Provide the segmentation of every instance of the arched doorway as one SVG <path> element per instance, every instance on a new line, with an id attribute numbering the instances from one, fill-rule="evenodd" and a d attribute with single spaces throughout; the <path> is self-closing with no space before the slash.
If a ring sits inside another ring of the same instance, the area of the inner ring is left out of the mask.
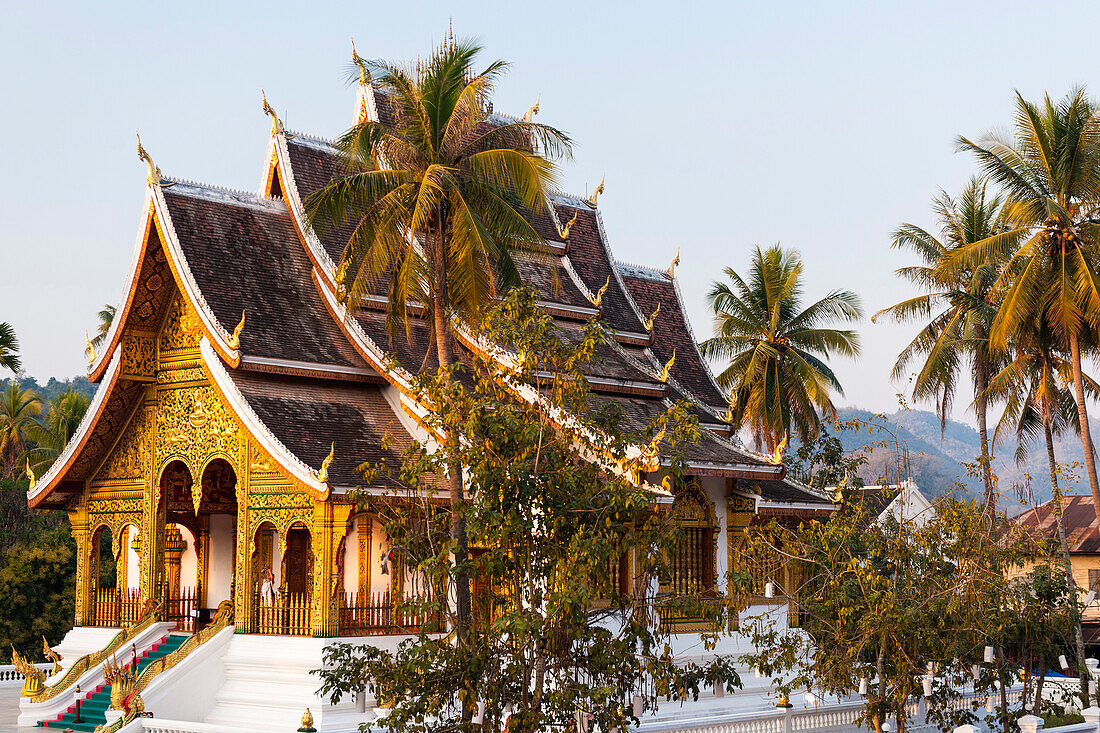
<path id="1" fill-rule="evenodd" d="M 202 590 L 200 597 L 203 608 L 212 612 L 223 600 L 232 600 L 236 550 L 236 527 L 238 506 L 236 496 L 237 476 L 229 462 L 222 458 L 216 458 L 207 464 L 201 478 L 201 493 L 196 510 L 199 532 L 199 583 Z"/>
<path id="2" fill-rule="evenodd" d="M 257 632 L 267 634 L 307 635 L 312 633 L 311 618 L 312 581 L 314 559 L 310 530 L 301 522 L 295 522 L 281 534 L 271 522 L 262 522 L 253 536 L 252 564 L 253 572 L 254 624 Z"/>
<path id="3" fill-rule="evenodd" d="M 111 627 L 119 625 L 117 585 L 117 560 L 114 548 L 114 538 L 111 529 L 105 525 L 101 525 L 93 533 L 89 548 L 88 565 L 88 584 L 91 590 L 90 595 L 91 608 L 90 615 L 92 626 L 106 626 Z"/>
<path id="4" fill-rule="evenodd" d="M 661 593 L 676 596 L 701 596 L 713 593 L 715 584 L 715 543 L 717 532 L 717 524 L 713 507 L 697 479 L 690 479 L 675 487 L 671 520 L 678 532 L 676 545 L 669 558 L 669 572 L 660 585 Z"/>

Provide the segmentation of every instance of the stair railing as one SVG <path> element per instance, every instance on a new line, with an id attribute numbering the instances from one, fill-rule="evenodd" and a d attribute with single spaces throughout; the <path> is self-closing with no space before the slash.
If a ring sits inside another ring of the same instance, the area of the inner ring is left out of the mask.
<path id="1" fill-rule="evenodd" d="M 154 601 L 148 601 L 136 623 L 118 632 L 107 646 L 100 650 L 84 655 L 65 671 L 61 679 L 51 685 L 44 687 L 42 691 L 30 696 L 31 702 L 38 703 L 52 699 L 68 689 L 89 669 L 100 665 L 109 657 L 114 655 L 134 638 L 157 622 L 160 604 Z"/>
<path id="2" fill-rule="evenodd" d="M 157 675 L 172 668 L 181 661 L 192 651 L 231 625 L 233 621 L 233 604 L 229 601 L 223 601 L 219 606 L 215 615 L 209 624 L 200 631 L 193 634 L 175 650 L 166 656 L 156 659 L 143 668 L 134 681 L 132 687 L 119 697 L 124 715 L 116 720 L 97 727 L 94 733 L 115 733 L 145 712 L 144 703 L 140 694 Z M 112 689 L 112 708 L 116 696 Z"/>

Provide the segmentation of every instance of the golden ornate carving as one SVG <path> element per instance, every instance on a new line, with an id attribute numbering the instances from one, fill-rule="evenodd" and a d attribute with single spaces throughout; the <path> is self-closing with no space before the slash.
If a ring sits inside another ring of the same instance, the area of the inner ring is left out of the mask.
<path id="1" fill-rule="evenodd" d="M 323 483 L 327 483 L 328 479 L 328 474 L 329 468 L 334 458 L 334 441 L 330 448 L 330 452 L 323 461 L 317 475 L 318 480 Z"/>
<path id="2" fill-rule="evenodd" d="M 782 464 L 784 452 L 787 444 L 787 436 L 785 435 L 775 449 L 771 458 L 771 462 L 777 465 Z"/>
<path id="3" fill-rule="evenodd" d="M 314 727 L 314 718 L 309 708 L 307 707 L 301 718 L 301 727 L 297 729 L 298 733 L 315 733 L 316 729 Z"/>
<path id="4" fill-rule="evenodd" d="M 647 332 L 652 332 L 655 322 L 656 318 L 660 312 L 661 307 L 661 303 L 659 301 L 655 309 L 646 321 L 644 325 Z"/>
<path id="5" fill-rule="evenodd" d="M 676 254 L 674 258 L 667 269 L 666 268 L 665 274 L 670 278 L 675 278 L 675 271 L 676 267 L 680 264 L 680 251 L 678 247 Z"/>
<path id="6" fill-rule="evenodd" d="M 28 459 L 26 463 L 25 475 L 27 476 L 29 483 L 29 489 L 32 490 L 35 488 L 36 481 L 36 477 L 31 467 Z"/>
<path id="7" fill-rule="evenodd" d="M 151 185 L 159 184 L 163 177 L 161 170 L 154 163 L 151 157 L 144 148 L 141 141 L 140 134 L 137 134 L 137 152 L 139 159 L 146 163 L 147 167 L 147 182 Z"/>
<path id="8" fill-rule="evenodd" d="M 122 376 L 126 378 L 152 378 L 156 371 L 156 353 L 155 338 L 151 335 L 128 333 L 122 338 L 122 361 L 121 366 Z"/>
<path id="9" fill-rule="evenodd" d="M 88 362 L 89 367 L 95 363 L 96 359 L 96 352 L 95 347 L 88 335 L 87 330 L 85 333 L 85 356 Z"/>
<path id="10" fill-rule="evenodd" d="M 587 201 L 592 208 L 596 208 L 598 203 L 598 197 L 605 192 L 604 191 L 605 175 L 601 180 L 600 184 L 596 187 Z"/>
<path id="11" fill-rule="evenodd" d="M 354 39 L 352 39 L 352 60 L 355 65 L 359 67 L 359 83 L 361 86 L 367 84 L 370 80 L 370 74 L 366 66 L 366 62 L 358 54 L 355 47 Z"/>
<path id="12" fill-rule="evenodd" d="M 557 227 L 559 235 L 563 240 L 567 240 L 570 234 L 571 228 L 577 220 L 579 213 L 575 211 L 573 217 L 563 226 L 560 225 Z"/>
<path id="13" fill-rule="evenodd" d="M 675 363 L 676 357 L 676 351 L 674 349 L 668 362 L 667 361 L 657 378 L 662 382 L 667 382 L 671 374 L 671 370 Z"/>
<path id="14" fill-rule="evenodd" d="M 183 350 L 197 350 L 201 331 L 201 322 L 198 317 L 186 304 L 183 298 L 177 293 L 168 307 L 163 326 L 160 333 L 160 341 L 161 357 Z"/>
<path id="15" fill-rule="evenodd" d="M 102 669 L 105 682 L 111 686 L 110 707 L 115 710 L 125 710 L 124 703 L 131 693 L 137 676 L 136 667 L 125 663 L 119 664 L 116 657 L 112 657 L 104 662 Z"/>
<path id="16" fill-rule="evenodd" d="M 229 348 L 236 350 L 240 348 L 240 336 L 244 328 L 246 320 L 245 317 L 245 312 L 243 309 L 242 312 L 241 319 L 230 336 L 228 342 Z"/>
<path id="17" fill-rule="evenodd" d="M 30 697 L 41 694 L 44 688 L 45 673 L 40 670 L 21 656 L 12 644 L 12 663 L 16 670 L 24 676 L 24 682 L 21 694 L 24 697 Z"/>
<path id="18" fill-rule="evenodd" d="M 240 450 L 240 432 L 232 415 L 222 404 L 213 387 L 204 385 L 158 391 L 158 418 L 156 424 L 156 437 L 157 465 L 163 465 L 166 460 L 174 456 L 181 456 L 195 475 L 209 457 L 220 454 L 237 458 Z"/>
<path id="19" fill-rule="evenodd" d="M 597 308 L 600 308 L 602 303 L 602 299 L 609 286 L 610 280 L 610 276 L 608 276 L 604 284 L 590 300 L 593 305 Z"/>
<path id="20" fill-rule="evenodd" d="M 541 95 L 538 95 L 535 104 L 531 106 L 522 118 L 522 122 L 529 124 L 533 122 L 534 116 L 538 114 L 540 110 Z"/>
<path id="21" fill-rule="evenodd" d="M 59 673 L 62 669 L 61 662 L 63 658 L 50 647 L 44 635 L 42 636 L 43 648 L 43 654 L 53 665 L 51 676 Z"/>
<path id="22" fill-rule="evenodd" d="M 96 480 L 140 480 L 144 473 L 146 459 L 150 451 L 150 431 L 148 411 L 139 406 L 131 417 L 115 445 L 95 476 Z"/>
<path id="23" fill-rule="evenodd" d="M 266 99 L 266 93 L 262 88 L 262 111 L 272 119 L 272 134 L 279 134 L 284 132 L 283 125 L 276 112 L 270 105 Z"/>

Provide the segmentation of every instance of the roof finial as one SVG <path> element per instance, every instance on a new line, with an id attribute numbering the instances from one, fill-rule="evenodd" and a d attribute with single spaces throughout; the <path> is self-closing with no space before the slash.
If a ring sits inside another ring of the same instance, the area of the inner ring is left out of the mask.
<path id="1" fill-rule="evenodd" d="M 538 114 L 540 110 L 540 106 L 541 94 L 539 94 L 534 105 L 525 113 L 522 119 L 523 123 L 532 123 L 534 116 Z"/>
<path id="2" fill-rule="evenodd" d="M 284 132 L 283 125 L 274 109 L 270 105 L 266 99 L 266 92 L 261 88 L 262 100 L 262 111 L 272 119 L 272 134 L 279 134 Z"/>
<path id="3" fill-rule="evenodd" d="M 783 463 L 784 452 L 787 444 L 787 436 L 785 435 L 777 446 L 771 457 L 771 463 L 778 465 Z"/>
<path id="4" fill-rule="evenodd" d="M 317 475 L 318 480 L 322 483 L 328 483 L 328 470 L 334 458 L 334 443 L 331 443 L 330 452 L 323 460 Z"/>
<path id="5" fill-rule="evenodd" d="M 234 350 L 238 350 L 240 347 L 240 336 L 245 325 L 245 311 L 242 309 L 242 316 L 240 321 L 235 328 L 228 341 L 229 347 Z"/>
<path id="6" fill-rule="evenodd" d="M 674 279 L 675 277 L 675 271 L 676 267 L 680 264 L 680 251 L 678 247 L 676 255 L 665 272 L 668 277 Z"/>
<path id="7" fill-rule="evenodd" d="M 670 359 L 664 366 L 658 377 L 661 382 L 667 382 L 671 374 L 671 370 L 676 361 L 676 352 L 674 348 Z"/>
<path id="8" fill-rule="evenodd" d="M 600 184 L 596 187 L 587 201 L 592 208 L 596 208 L 599 196 L 604 193 L 604 188 L 605 174 L 601 179 Z"/>
<path id="9" fill-rule="evenodd" d="M 160 169 L 154 163 L 151 157 L 143 146 L 140 138 L 140 134 L 137 134 L 137 152 L 139 159 L 145 162 L 147 166 L 147 182 L 151 185 L 159 184 L 163 177 Z"/>
<path id="10" fill-rule="evenodd" d="M 29 481 L 29 488 L 33 490 L 35 487 L 36 477 L 31 467 L 28 459 L 26 463 L 26 467 L 25 474 Z"/>
<path id="11" fill-rule="evenodd" d="M 602 298 L 609 286 L 610 277 L 609 275 L 604 285 L 600 288 L 591 300 L 592 304 L 597 308 L 600 308 L 602 303 Z"/>
<path id="12" fill-rule="evenodd" d="M 645 327 L 647 332 L 652 332 L 656 317 L 660 314 L 661 304 L 659 301 L 656 308 L 645 322 Z"/>
<path id="13" fill-rule="evenodd" d="M 90 366 L 96 361 L 96 355 L 94 343 L 90 339 L 86 330 L 85 337 L 86 342 L 85 355 Z"/>
<path id="14" fill-rule="evenodd" d="M 367 69 L 365 60 L 358 55 L 356 51 L 354 39 L 352 39 L 352 60 L 359 68 L 359 84 L 362 86 L 369 82 L 370 78 L 369 72 Z"/>
<path id="15" fill-rule="evenodd" d="M 579 212 L 575 212 L 572 218 L 564 226 L 558 225 L 558 233 L 562 240 L 567 240 L 572 226 L 577 220 Z"/>

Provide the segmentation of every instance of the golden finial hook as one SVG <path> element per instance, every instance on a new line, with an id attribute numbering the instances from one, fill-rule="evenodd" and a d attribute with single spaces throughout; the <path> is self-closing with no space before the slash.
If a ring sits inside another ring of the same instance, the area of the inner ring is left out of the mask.
<path id="1" fill-rule="evenodd" d="M 598 204 L 598 197 L 604 193 L 604 184 L 606 176 L 601 177 L 601 181 L 598 186 L 594 190 L 588 200 L 589 205 L 593 208 L 596 208 Z"/>
<path id="2" fill-rule="evenodd" d="M 592 304 L 597 308 L 600 308 L 602 303 L 602 298 L 609 286 L 610 277 L 609 275 L 605 283 L 597 292 L 595 296 L 591 300 Z"/>
<path id="3" fill-rule="evenodd" d="M 284 128 L 282 123 L 274 109 L 271 106 L 266 99 L 266 94 L 264 89 L 261 89 L 262 101 L 262 111 L 272 119 L 272 134 L 284 133 Z"/>
<path id="4" fill-rule="evenodd" d="M 573 216 L 564 226 L 558 226 L 558 233 L 562 240 L 567 240 L 570 234 L 571 228 L 576 221 L 578 217 L 579 212 L 575 212 Z"/>
<path id="5" fill-rule="evenodd" d="M 661 304 L 659 301 L 656 308 L 649 317 L 644 324 L 647 332 L 652 332 L 656 317 L 660 314 Z"/>
<path id="6" fill-rule="evenodd" d="M 96 355 L 94 343 L 90 339 L 86 330 L 85 335 L 86 345 L 85 354 L 90 367 L 96 361 Z"/>
<path id="7" fill-rule="evenodd" d="M 534 116 L 538 114 L 540 110 L 540 106 L 541 94 L 539 94 L 534 105 L 532 105 L 524 115 L 521 122 L 528 123 L 532 123 Z"/>
<path id="8" fill-rule="evenodd" d="M 25 475 L 26 475 L 29 481 L 29 488 L 34 489 L 36 482 L 36 477 L 31 467 L 28 459 L 26 463 Z"/>
<path id="9" fill-rule="evenodd" d="M 676 267 L 680 264 L 680 251 L 678 247 L 676 254 L 674 258 L 667 269 L 666 268 L 665 274 L 670 278 L 675 278 L 675 271 Z"/>
<path id="10" fill-rule="evenodd" d="M 318 480 L 322 483 L 327 483 L 329 467 L 334 459 L 334 441 L 330 447 L 330 452 L 323 461 L 317 475 Z"/>
<path id="11" fill-rule="evenodd" d="M 239 322 L 230 336 L 228 342 L 229 347 L 234 350 L 238 350 L 240 347 L 240 336 L 246 323 L 245 312 L 246 311 L 242 310 L 242 315 Z"/>
<path id="12" fill-rule="evenodd" d="M 354 39 L 352 39 L 352 60 L 359 68 L 359 83 L 361 86 L 366 84 L 370 79 L 370 75 L 366 67 L 366 62 L 358 54 L 356 50 Z"/>
<path id="13" fill-rule="evenodd" d="M 674 348 L 670 359 L 664 366 L 658 377 L 661 382 L 667 382 L 671 374 L 671 370 L 675 363 L 676 357 L 676 352 Z"/>
<path id="14" fill-rule="evenodd" d="M 160 169 L 154 163 L 151 157 L 143 146 L 140 138 L 140 134 L 137 134 L 137 152 L 139 159 L 146 163 L 147 167 L 147 182 L 151 185 L 159 184 L 163 177 Z"/>

